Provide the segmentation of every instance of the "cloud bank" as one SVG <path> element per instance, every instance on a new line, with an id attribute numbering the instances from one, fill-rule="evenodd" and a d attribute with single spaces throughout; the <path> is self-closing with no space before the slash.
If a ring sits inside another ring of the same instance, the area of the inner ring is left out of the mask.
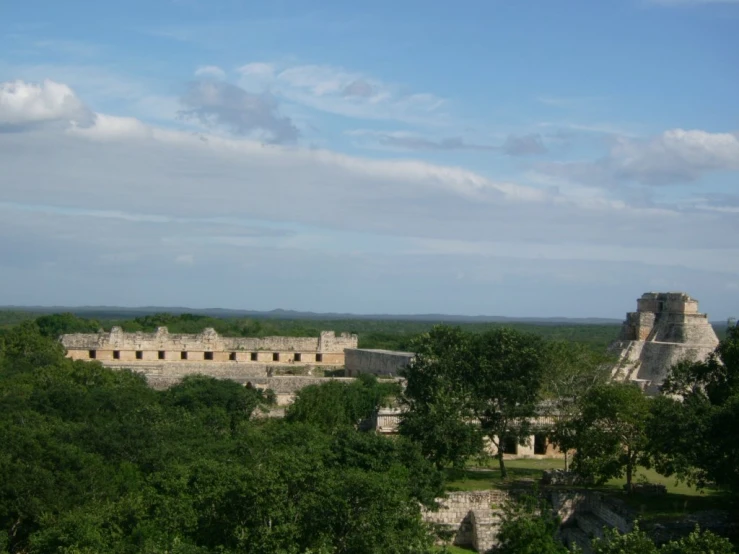
<path id="1" fill-rule="evenodd" d="M 603 287 L 623 287 L 637 279 L 635 295 L 656 276 L 670 275 L 669 288 L 685 288 L 703 281 L 722 290 L 739 270 L 736 212 L 721 210 L 731 203 L 725 198 L 703 197 L 692 202 L 640 204 L 614 198 L 599 188 L 587 196 L 565 187 L 539 186 L 503 180 L 463 168 L 408 159 L 375 159 L 296 145 L 266 144 L 262 138 L 277 142 L 295 142 L 297 131 L 275 102 L 224 82 L 196 81 L 184 95 L 191 117 L 235 134 L 183 131 L 147 125 L 138 119 L 96 113 L 87 127 L 77 124 L 78 113 L 91 113 L 69 88 L 13 82 L 14 90 L 22 90 L 63 101 L 15 100 L 3 104 L 3 122 L 43 121 L 54 125 L 25 125 L 10 133 L 0 133 L 0 165 L 3 169 L 0 232 L 5 269 L 0 284 L 10 291 L 21 282 L 40 291 L 50 287 L 43 275 L 57 275 L 55 289 L 106 294 L 105 303 L 116 303 L 115 291 L 126 290 L 125 303 L 182 302 L 163 281 L 177 284 L 178 291 L 197 290 L 201 302 L 216 305 L 257 306 L 247 299 L 233 303 L 245 284 L 283 299 L 285 308 L 318 309 L 312 302 L 326 302 L 323 309 L 378 310 L 355 299 L 408 298 L 402 311 L 422 311 L 429 298 L 447 290 L 437 309 L 471 313 L 511 313 L 515 305 L 503 309 L 485 299 L 491 286 L 521 287 L 574 287 L 578 294 L 600 295 Z M 673 130 L 643 142 L 613 144 L 609 169 L 627 168 L 635 175 L 659 175 L 665 166 L 701 171 L 734 167 L 736 135 Z M 314 289 L 310 295 L 292 290 L 296 270 Z M 458 148 L 460 143 L 438 142 L 436 148 Z M 153 296 L 136 296 L 141 289 Z"/>
<path id="2" fill-rule="evenodd" d="M 29 125 L 59 121 L 84 125 L 91 121 L 92 115 L 82 102 L 68 86 L 50 80 L 46 80 L 40 84 L 27 83 L 22 81 L 16 81 L 0 83 L 0 127 L 23 127 Z"/>

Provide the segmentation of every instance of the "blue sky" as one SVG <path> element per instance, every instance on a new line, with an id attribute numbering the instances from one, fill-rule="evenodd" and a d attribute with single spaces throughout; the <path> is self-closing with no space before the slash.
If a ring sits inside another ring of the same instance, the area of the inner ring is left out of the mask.
<path id="1" fill-rule="evenodd" d="M 686 290 L 714 320 L 739 315 L 739 27 L 739 0 L 480 1 L 264 2 L 181 0 L 136 2 L 46 2 L 29 0 L 0 9 L 0 304 L 111 305 L 156 305 L 355 312 L 621 317 L 645 290 Z"/>

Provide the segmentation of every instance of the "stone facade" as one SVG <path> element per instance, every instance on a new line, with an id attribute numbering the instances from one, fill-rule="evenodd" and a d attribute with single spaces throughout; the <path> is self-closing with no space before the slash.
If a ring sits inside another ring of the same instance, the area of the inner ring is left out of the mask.
<path id="1" fill-rule="evenodd" d="M 501 520 L 501 508 L 508 496 L 505 491 L 497 490 L 484 490 L 480 491 L 465 491 L 448 493 L 446 497 L 437 499 L 439 506 L 436 511 L 424 510 L 422 515 L 424 520 L 441 528 L 451 535 L 450 542 L 455 545 L 474 548 L 478 552 L 485 552 L 497 544 L 497 535 Z"/>
<path id="2" fill-rule="evenodd" d="M 373 413 L 369 420 L 368 428 L 382 434 L 397 434 L 403 411 L 401 408 L 396 408 L 382 407 Z"/>
<path id="3" fill-rule="evenodd" d="M 126 333 L 119 327 L 114 327 L 109 333 L 101 332 L 94 334 L 63 334 L 60 339 L 70 358 L 86 360 L 96 359 L 105 365 L 117 365 L 125 361 L 126 366 L 159 364 L 180 366 L 188 364 L 225 363 L 250 365 L 255 364 L 291 364 L 340 366 L 344 364 L 344 349 L 357 347 L 358 335 L 342 334 L 338 336 L 332 331 L 323 331 L 318 338 L 295 337 L 234 338 L 220 336 L 214 329 L 209 328 L 198 334 L 170 334 L 166 327 L 160 327 L 153 333 Z"/>
<path id="4" fill-rule="evenodd" d="M 592 550 L 590 544 L 594 538 L 604 538 L 604 529 L 615 528 L 621 533 L 627 533 L 632 530 L 635 515 L 622 501 L 595 491 L 552 489 L 547 493 L 554 509 L 561 522 L 559 533 L 560 539 L 569 548 L 576 546 L 585 554 L 590 554 Z"/>
<path id="5" fill-rule="evenodd" d="M 409 352 L 404 352 L 374 349 L 365 349 L 347 348 L 345 351 L 345 367 L 348 376 L 355 376 L 361 373 L 369 373 L 380 376 L 397 376 L 399 371 L 408 366 L 416 354 Z"/>
<path id="6" fill-rule="evenodd" d="M 610 350 L 618 355 L 619 361 L 613 372 L 614 379 L 621 381 L 631 381 L 636 382 L 650 393 L 656 393 L 673 365 L 682 360 L 696 361 L 705 359 L 715 348 L 719 342 L 706 314 L 699 313 L 697 300 L 682 292 L 664 293 L 649 292 L 643 295 L 637 302 L 637 311 L 629 313 L 623 323 L 619 338 L 611 345 Z"/>

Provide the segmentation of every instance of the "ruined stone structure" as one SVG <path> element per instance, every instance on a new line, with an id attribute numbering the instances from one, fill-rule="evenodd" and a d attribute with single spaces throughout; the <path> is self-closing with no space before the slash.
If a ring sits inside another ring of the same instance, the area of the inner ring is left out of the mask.
<path id="1" fill-rule="evenodd" d="M 661 293 L 648 292 L 637 300 L 637 311 L 628 313 L 621 330 L 618 340 L 611 345 L 610 350 L 618 355 L 619 361 L 612 374 L 615 380 L 636 382 L 648 392 L 654 394 L 665 379 L 671 367 L 681 360 L 697 361 L 705 359 L 715 348 L 719 341 L 706 315 L 698 312 L 698 302 L 687 294 L 679 292 Z"/>
<path id="2" fill-rule="evenodd" d="M 447 531 L 451 537 L 449 542 L 454 545 L 473 548 L 477 552 L 486 552 L 497 544 L 497 534 L 501 524 L 502 506 L 509 495 L 503 490 L 483 490 L 477 491 L 452 492 L 447 494 L 445 498 L 436 499 L 439 504 L 439 509 L 435 511 L 423 510 L 423 520 L 438 526 Z"/>
<path id="3" fill-rule="evenodd" d="M 367 349 L 347 348 L 345 351 L 345 367 L 347 376 L 356 376 L 361 373 L 369 373 L 380 376 L 397 376 L 399 371 L 408 366 L 416 354 L 409 352 L 394 351 L 375 349 Z"/>
<path id="4" fill-rule="evenodd" d="M 337 337 L 333 331 L 323 331 L 318 338 L 298 337 L 233 338 L 220 336 L 214 329 L 208 328 L 198 334 L 170 334 L 166 327 L 160 327 L 153 333 L 126 333 L 119 327 L 113 327 L 109 333 L 100 331 L 96 334 L 65 334 L 60 339 L 62 344 L 67 350 L 67 356 L 74 359 L 97 360 L 106 365 L 116 366 L 123 362 L 128 367 L 156 364 L 166 366 L 223 362 L 235 364 L 291 364 L 340 366 L 344 364 L 344 348 L 356 348 L 358 340 L 357 335 L 343 334 Z"/>
<path id="5" fill-rule="evenodd" d="M 115 326 L 109 333 L 61 335 L 60 341 L 67 350 L 67 357 L 79 360 L 96 360 L 113 369 L 130 369 L 145 376 L 150 386 L 161 389 L 174 385 L 187 376 L 197 374 L 234 381 L 261 389 L 271 389 L 275 394 L 278 405 L 290 404 L 297 391 L 306 386 L 324 382 L 329 379 L 310 375 L 313 368 L 320 366 L 338 367 L 344 364 L 344 348 L 357 347 L 357 336 L 345 334 L 337 336 L 331 331 L 323 331 L 318 338 L 291 337 L 239 338 L 222 337 L 210 327 L 199 334 L 170 334 L 164 326 L 153 333 L 127 333 Z M 293 370 L 301 370 L 306 375 L 280 375 Z M 349 382 L 353 379 L 341 379 Z"/>
<path id="6" fill-rule="evenodd" d="M 554 418 L 550 416 L 538 416 L 530 419 L 532 435 L 527 436 L 524 446 L 514 440 L 508 441 L 505 445 L 504 459 L 530 458 L 534 459 L 553 458 L 563 458 L 564 454 L 552 443 L 549 435 L 555 422 Z M 371 417 L 367 420 L 365 428 L 373 430 L 381 434 L 397 434 L 404 409 L 397 407 L 381 407 L 373 413 Z M 494 443 L 486 439 L 486 454 L 493 456 L 498 453 Z"/>
<path id="7" fill-rule="evenodd" d="M 621 500 L 596 491 L 574 490 L 567 490 L 554 488 L 546 492 L 555 512 L 561 521 L 559 536 L 563 543 L 569 548 L 577 545 L 584 554 L 592 552 L 590 544 L 594 538 L 604 539 L 606 529 L 615 528 L 621 533 L 628 533 L 632 531 L 636 514 Z"/>

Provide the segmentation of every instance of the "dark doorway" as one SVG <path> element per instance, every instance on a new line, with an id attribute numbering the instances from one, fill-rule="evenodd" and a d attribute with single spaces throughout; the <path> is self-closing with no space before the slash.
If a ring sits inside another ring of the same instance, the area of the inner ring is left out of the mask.
<path id="1" fill-rule="evenodd" d="M 514 455 L 518 453 L 518 442 L 515 437 L 508 437 L 503 440 L 503 449 L 504 453 L 509 454 L 514 454 Z"/>
<path id="2" fill-rule="evenodd" d="M 541 433 L 537 433 L 534 437 L 534 454 L 539 455 L 545 455 L 547 452 L 547 438 L 545 434 Z"/>

